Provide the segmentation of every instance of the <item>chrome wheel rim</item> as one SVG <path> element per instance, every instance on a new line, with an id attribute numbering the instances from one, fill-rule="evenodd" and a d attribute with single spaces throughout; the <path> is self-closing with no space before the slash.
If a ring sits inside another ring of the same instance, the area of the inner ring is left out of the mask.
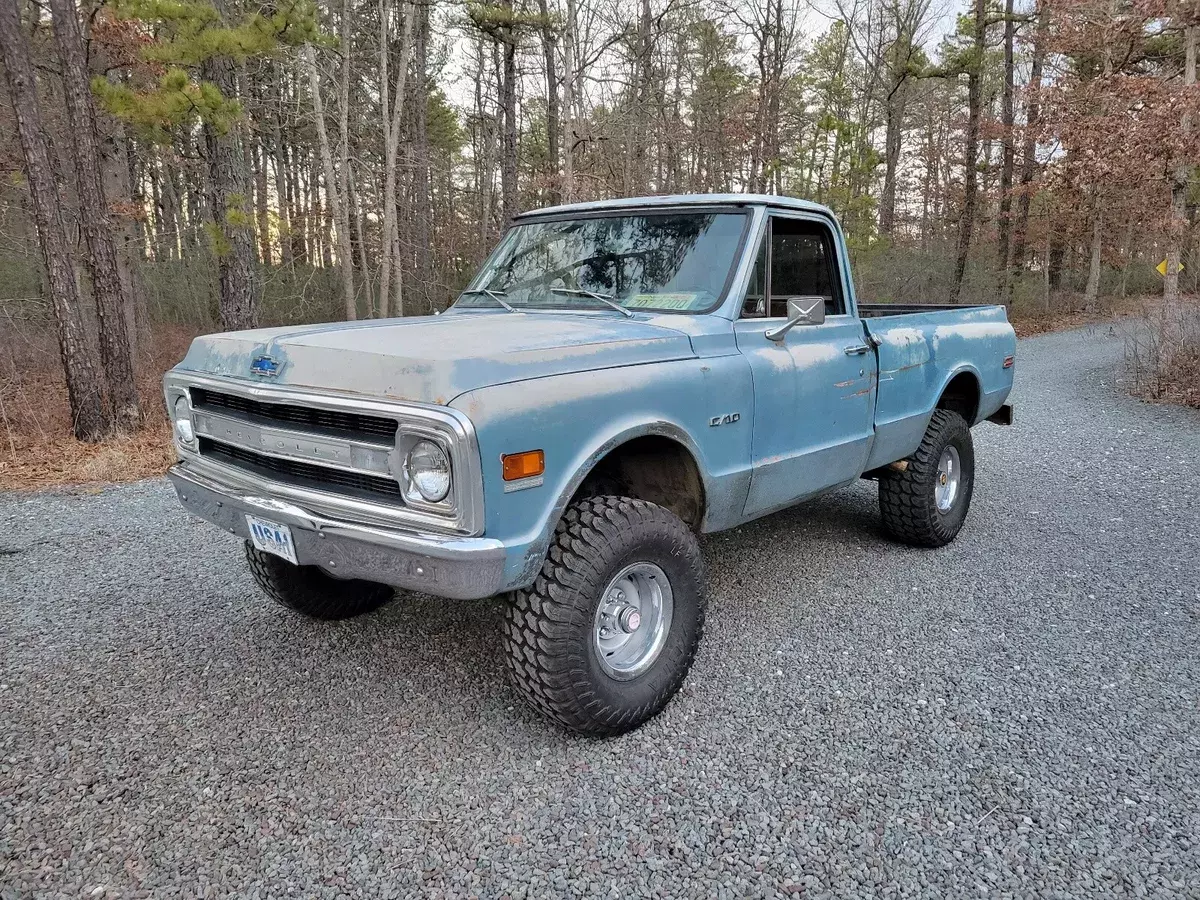
<path id="1" fill-rule="evenodd" d="M 961 466 L 959 453 L 955 447 L 951 446 L 944 449 L 939 461 L 935 485 L 935 499 L 938 510 L 944 513 L 949 511 L 953 506 L 958 496 L 961 480 Z"/>
<path id="2" fill-rule="evenodd" d="M 673 593 L 669 579 L 660 567 L 651 563 L 639 562 L 625 567 L 612 579 L 602 594 L 594 617 L 593 630 L 593 646 L 600 665 L 607 675 L 618 680 L 628 680 L 638 677 L 652 666 L 665 645 L 673 615 Z"/>

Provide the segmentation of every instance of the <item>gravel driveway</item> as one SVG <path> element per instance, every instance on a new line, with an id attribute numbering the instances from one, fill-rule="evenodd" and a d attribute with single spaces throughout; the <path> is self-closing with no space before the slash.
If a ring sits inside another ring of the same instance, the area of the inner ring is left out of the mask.
<path id="1" fill-rule="evenodd" d="M 252 584 L 235 541 L 184 515 L 161 480 L 88 493 L 0 496 L 0 896 L 127 896 L 838 897 L 1200 897 L 1200 414 L 1130 401 L 1116 387 L 1122 339 L 1108 327 L 1028 339 L 1020 345 L 1016 428 L 977 428 L 978 480 L 971 517 L 956 543 L 939 551 L 907 550 L 880 537 L 874 485 L 866 484 L 704 542 L 712 580 L 709 632 L 686 687 L 662 715 L 634 734 L 602 743 L 565 734 L 526 710 L 503 677 L 497 603 L 456 603 L 409 596 L 366 618 L 331 625 L 306 621 L 266 601 Z"/>

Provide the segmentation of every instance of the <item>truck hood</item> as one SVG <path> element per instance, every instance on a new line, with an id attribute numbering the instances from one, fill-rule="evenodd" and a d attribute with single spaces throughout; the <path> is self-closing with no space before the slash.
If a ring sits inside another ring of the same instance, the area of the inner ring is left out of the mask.
<path id="1" fill-rule="evenodd" d="M 689 337 L 674 329 L 608 313 L 517 313 L 483 311 L 433 316 L 232 332 L 198 337 L 177 370 L 235 378 L 259 384 L 278 384 L 445 405 L 460 394 L 485 386 L 561 374 L 694 357 Z M 250 365 L 266 356 L 274 363 L 275 375 L 254 374 Z"/>

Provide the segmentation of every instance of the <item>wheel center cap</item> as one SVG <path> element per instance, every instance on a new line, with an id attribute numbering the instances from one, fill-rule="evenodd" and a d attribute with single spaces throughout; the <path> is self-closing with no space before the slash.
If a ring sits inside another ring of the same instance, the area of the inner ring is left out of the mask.
<path id="1" fill-rule="evenodd" d="M 943 472 L 940 476 L 940 482 L 942 485 L 946 485 L 948 481 L 947 475 Z"/>
<path id="2" fill-rule="evenodd" d="M 639 610 L 628 606 L 619 616 L 619 623 L 622 630 L 627 633 L 633 633 L 637 631 L 641 623 L 641 615 Z"/>

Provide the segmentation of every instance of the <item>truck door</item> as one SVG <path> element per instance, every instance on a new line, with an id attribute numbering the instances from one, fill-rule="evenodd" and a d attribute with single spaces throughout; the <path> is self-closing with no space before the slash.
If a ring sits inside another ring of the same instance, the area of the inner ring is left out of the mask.
<path id="1" fill-rule="evenodd" d="M 856 480 L 863 470 L 873 437 L 876 361 L 859 318 L 849 315 L 832 229 L 818 220 L 779 214 L 770 216 L 741 316 L 735 327 L 737 346 L 751 366 L 754 397 L 752 440 L 753 471 L 744 514 L 748 518 L 778 509 L 834 486 Z M 827 314 L 822 325 L 795 325 L 780 342 L 764 336 L 786 322 L 788 297 L 825 297 Z"/>

